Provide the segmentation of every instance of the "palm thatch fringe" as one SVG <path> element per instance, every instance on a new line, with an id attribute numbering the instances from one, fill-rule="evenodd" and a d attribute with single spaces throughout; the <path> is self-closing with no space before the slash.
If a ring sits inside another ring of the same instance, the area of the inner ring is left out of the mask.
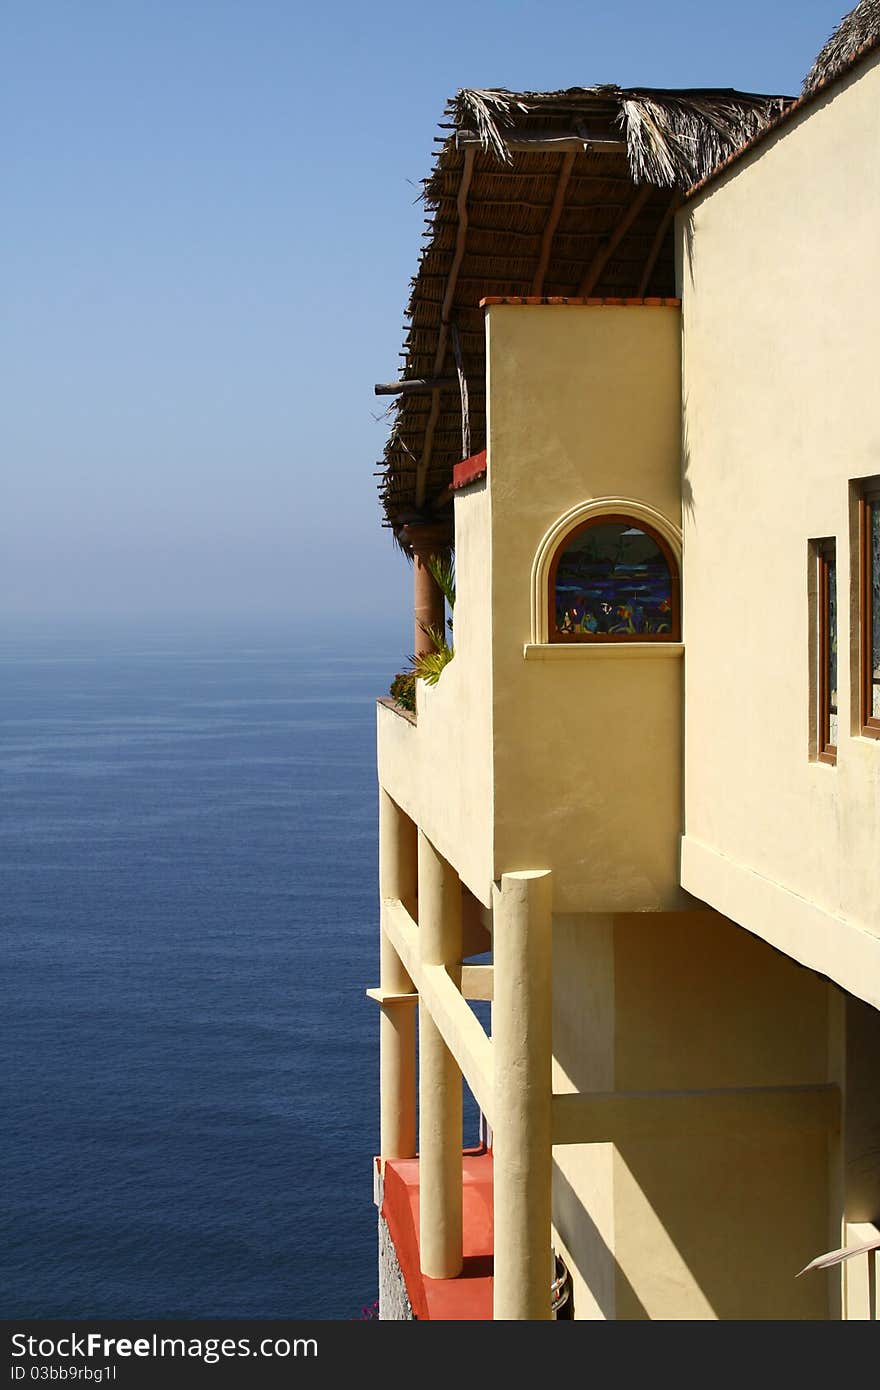
<path id="1" fill-rule="evenodd" d="M 503 162 L 511 162 L 511 156 L 503 140 L 501 130 L 512 125 L 512 115 L 515 110 L 526 114 L 530 108 L 516 94 L 501 90 L 461 90 L 450 104 L 457 119 L 456 124 L 461 128 L 469 123 L 473 124 L 485 150 L 490 151 Z"/>
<path id="2" fill-rule="evenodd" d="M 813 91 L 849 66 L 861 51 L 880 42 L 880 0 L 863 0 L 842 18 L 837 28 L 819 53 L 804 82 L 803 90 L 805 94 Z"/>
<path id="3" fill-rule="evenodd" d="M 785 109 L 784 99 L 733 92 L 694 92 L 678 94 L 646 91 L 621 94 L 622 107 L 621 122 L 627 141 L 629 166 L 635 183 L 647 182 L 667 187 L 686 188 L 706 177 L 720 163 L 754 136 Z"/>
<path id="4" fill-rule="evenodd" d="M 633 182 L 685 189 L 708 175 L 721 162 L 760 131 L 787 106 L 785 98 L 721 90 L 623 89 L 610 85 L 551 93 L 513 93 L 503 90 L 462 90 L 449 105 L 457 127 L 475 129 L 485 150 L 507 165 L 513 162 L 503 136 L 514 129 L 516 113 L 553 116 L 562 108 L 588 116 L 604 98 L 617 110 L 617 122 L 626 138 L 629 168 Z"/>

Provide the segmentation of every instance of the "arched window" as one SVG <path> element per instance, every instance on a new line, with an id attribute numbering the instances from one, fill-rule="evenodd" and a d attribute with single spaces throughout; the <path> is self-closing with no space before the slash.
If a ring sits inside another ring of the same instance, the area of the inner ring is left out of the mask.
<path id="1" fill-rule="evenodd" d="M 556 551 L 549 573 L 548 637 L 551 642 L 680 641 L 679 573 L 670 545 L 658 531 L 639 519 L 621 514 L 598 514 L 570 531 Z"/>

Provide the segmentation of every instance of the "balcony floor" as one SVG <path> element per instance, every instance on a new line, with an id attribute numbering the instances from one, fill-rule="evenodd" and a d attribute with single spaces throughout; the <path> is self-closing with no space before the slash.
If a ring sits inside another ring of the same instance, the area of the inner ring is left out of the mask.
<path id="1" fill-rule="evenodd" d="M 388 1160 L 385 1165 L 382 1214 L 389 1228 L 414 1315 L 419 1320 L 493 1320 L 493 1172 L 491 1152 L 465 1151 L 463 1158 L 463 1272 L 456 1279 L 432 1279 L 421 1274 L 418 1242 L 419 1222 L 419 1159 Z"/>

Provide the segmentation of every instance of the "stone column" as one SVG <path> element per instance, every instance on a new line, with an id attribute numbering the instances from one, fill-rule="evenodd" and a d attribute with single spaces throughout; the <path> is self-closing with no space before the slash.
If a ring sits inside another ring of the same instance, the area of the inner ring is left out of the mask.
<path id="1" fill-rule="evenodd" d="M 443 594 L 429 570 L 428 563 L 432 557 L 445 555 L 450 549 L 449 533 L 446 528 L 424 524 L 412 524 L 405 526 L 404 534 L 413 558 L 414 584 L 414 651 L 416 656 L 427 654 L 435 649 L 424 629 L 428 627 L 444 632 L 445 624 L 445 608 Z"/>
<path id="2" fill-rule="evenodd" d="M 412 1002 L 381 1004 L 380 1010 L 380 1159 L 416 1156 L 416 1008 Z M 417 913 L 417 828 L 381 787 L 379 793 L 380 897 L 399 899 L 415 919 Z M 413 985 L 385 931 L 380 929 L 380 986 L 383 993 L 396 994 L 412 993 Z"/>
<path id="3" fill-rule="evenodd" d="M 462 1266 L 462 1078 L 458 1068 L 425 1004 L 419 1002 L 419 1157 L 421 1270 L 428 1277 L 449 1278 L 460 1274 Z M 443 965 L 460 985 L 462 937 L 461 914 L 461 886 L 457 875 L 420 829 L 418 839 L 419 920 L 421 960 L 425 965 Z"/>
<path id="4" fill-rule="evenodd" d="M 500 891 L 494 888 L 494 973 L 493 1040 L 495 1063 L 495 1110 L 493 1132 L 494 1178 L 494 1318 L 501 1320 L 550 1320 L 551 1161 L 552 961 L 551 873 L 544 870 L 502 874 Z"/>

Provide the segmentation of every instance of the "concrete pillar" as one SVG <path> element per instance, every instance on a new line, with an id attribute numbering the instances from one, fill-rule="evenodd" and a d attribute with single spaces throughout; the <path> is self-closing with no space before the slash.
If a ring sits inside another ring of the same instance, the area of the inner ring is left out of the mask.
<path id="1" fill-rule="evenodd" d="M 428 1277 L 449 1278 L 461 1273 L 462 1264 L 462 1075 L 425 1005 L 419 1002 L 419 1157 L 421 1270 Z M 462 938 L 461 887 L 457 874 L 420 830 L 418 838 L 419 930 L 422 963 L 447 966 L 450 975 L 460 983 Z"/>
<path id="2" fill-rule="evenodd" d="M 380 1159 L 416 1156 L 416 1007 L 412 1002 L 380 1005 Z M 379 795 L 380 897 L 400 899 L 414 918 L 417 914 L 417 828 L 381 787 Z M 380 986 L 383 993 L 410 993 L 414 986 L 383 929 L 380 933 Z"/>
<path id="3" fill-rule="evenodd" d="M 552 998 L 551 975 L 552 924 L 551 875 L 547 870 L 503 874 L 500 889 L 494 889 L 494 974 L 493 1039 L 495 1063 L 495 1110 L 493 1132 L 494 1178 L 494 1318 L 504 1320 L 550 1320 Z"/>
<path id="4" fill-rule="evenodd" d="M 413 558 L 414 582 L 414 652 L 416 656 L 427 654 L 434 650 L 434 645 L 425 631 L 426 626 L 443 632 L 445 627 L 445 605 L 443 595 L 428 567 L 431 557 L 446 554 L 450 548 L 450 537 L 447 529 L 436 526 L 412 524 L 405 528 L 404 534 Z"/>

